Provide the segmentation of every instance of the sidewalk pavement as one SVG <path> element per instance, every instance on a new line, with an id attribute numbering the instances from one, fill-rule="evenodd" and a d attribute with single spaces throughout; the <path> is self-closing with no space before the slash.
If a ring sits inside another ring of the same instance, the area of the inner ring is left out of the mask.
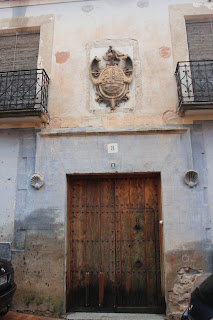
<path id="1" fill-rule="evenodd" d="M 165 315 L 157 314 L 145 314 L 137 313 L 133 314 L 129 313 L 94 313 L 75 312 L 67 314 L 67 320 L 165 320 L 166 316 Z"/>
<path id="2" fill-rule="evenodd" d="M 1 318 L 1 320 L 61 320 L 61 319 L 45 317 L 41 316 L 25 314 L 15 312 L 11 312 L 11 311 L 6 314 L 6 315 Z"/>
<path id="3" fill-rule="evenodd" d="M 69 313 L 66 318 L 68 320 L 163 320 L 167 318 L 163 315 L 149 314 L 135 314 L 119 313 L 115 314 L 111 313 L 81 313 L 75 312 L 73 313 Z M 22 313 L 12 312 L 11 311 L 1 318 L 1 320 L 60 320 L 63 318 L 52 318 L 34 315 L 24 314 Z"/>

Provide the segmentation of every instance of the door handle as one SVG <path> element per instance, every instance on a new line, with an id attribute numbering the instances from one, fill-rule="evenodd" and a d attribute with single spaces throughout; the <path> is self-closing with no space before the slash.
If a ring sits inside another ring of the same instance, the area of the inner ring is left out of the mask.
<path id="1" fill-rule="evenodd" d="M 139 268 L 142 266 L 142 263 L 138 258 L 135 263 L 135 265 L 138 269 Z"/>
<path id="2" fill-rule="evenodd" d="M 136 217 L 136 224 L 134 228 L 136 230 L 140 230 L 141 228 L 139 221 L 139 219 L 140 218 Z"/>

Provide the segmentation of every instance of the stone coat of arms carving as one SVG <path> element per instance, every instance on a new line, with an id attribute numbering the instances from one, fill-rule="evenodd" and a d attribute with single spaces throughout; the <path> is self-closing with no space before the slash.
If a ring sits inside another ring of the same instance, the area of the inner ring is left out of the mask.
<path id="1" fill-rule="evenodd" d="M 96 94 L 97 96 L 96 101 L 100 103 L 104 103 L 113 110 L 118 107 L 121 102 L 129 100 L 129 85 L 133 79 L 133 64 L 131 58 L 127 55 L 121 53 L 121 52 L 113 50 L 111 46 L 103 57 L 106 62 L 106 66 L 100 68 L 99 64 L 101 60 L 96 56 L 91 63 L 90 68 L 90 76 L 92 81 L 96 87 Z M 119 64 L 122 57 L 123 63 L 120 67 Z"/>

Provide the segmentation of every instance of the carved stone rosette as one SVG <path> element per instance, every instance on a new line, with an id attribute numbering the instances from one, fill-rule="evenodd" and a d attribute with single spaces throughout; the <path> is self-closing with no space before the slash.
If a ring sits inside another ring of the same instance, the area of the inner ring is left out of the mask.
<path id="1" fill-rule="evenodd" d="M 100 68 L 99 63 L 101 61 L 99 58 L 95 57 L 91 63 L 90 70 L 90 76 L 92 81 L 96 87 L 96 94 L 97 96 L 96 101 L 100 103 L 104 103 L 113 110 L 118 107 L 121 102 L 129 100 L 129 85 L 133 79 L 133 65 L 132 61 L 130 57 L 112 49 L 111 45 L 107 52 L 103 57 L 106 62 L 106 66 Z M 123 65 L 119 66 L 120 56 L 124 62 Z"/>

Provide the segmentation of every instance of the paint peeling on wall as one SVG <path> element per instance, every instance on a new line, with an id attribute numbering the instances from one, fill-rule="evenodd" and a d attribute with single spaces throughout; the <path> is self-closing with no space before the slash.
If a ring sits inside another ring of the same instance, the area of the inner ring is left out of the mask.
<path id="1" fill-rule="evenodd" d="M 138 0 L 137 5 L 139 8 L 145 8 L 149 6 L 149 0 Z"/>
<path id="2" fill-rule="evenodd" d="M 171 55 L 171 48 L 167 47 L 161 47 L 159 50 L 160 56 L 165 59 L 170 57 Z"/>
<path id="3" fill-rule="evenodd" d="M 89 13 L 90 12 L 94 10 L 94 6 L 92 5 L 86 5 L 82 7 L 82 11 L 85 12 Z"/>
<path id="4" fill-rule="evenodd" d="M 50 120 L 49 127 L 52 128 L 60 128 L 61 126 L 61 119 L 57 118 L 54 118 Z"/>
<path id="5" fill-rule="evenodd" d="M 55 54 L 56 58 L 56 63 L 62 64 L 66 62 L 69 58 L 70 57 L 70 53 L 68 52 L 58 52 Z"/>

